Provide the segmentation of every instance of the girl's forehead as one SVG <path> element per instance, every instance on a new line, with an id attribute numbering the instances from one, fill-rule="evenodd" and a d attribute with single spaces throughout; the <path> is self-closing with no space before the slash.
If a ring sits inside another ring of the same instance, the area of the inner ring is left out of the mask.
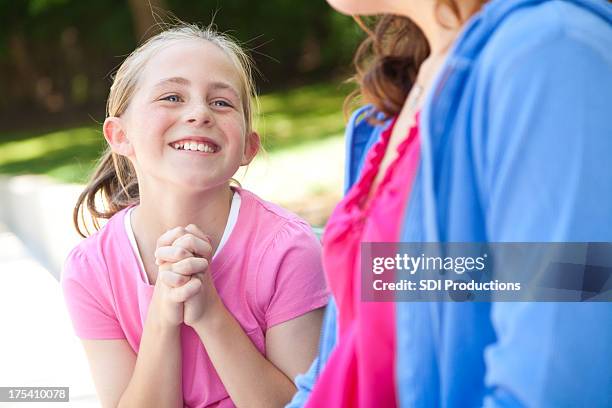
<path id="1" fill-rule="evenodd" d="M 145 65 L 140 79 L 143 86 L 153 86 L 158 82 L 167 78 L 184 78 L 193 83 L 211 82 L 227 82 L 238 90 L 241 88 L 240 76 L 237 68 L 227 54 L 217 46 L 205 40 L 183 40 L 170 43 L 163 47 L 151 56 Z"/>

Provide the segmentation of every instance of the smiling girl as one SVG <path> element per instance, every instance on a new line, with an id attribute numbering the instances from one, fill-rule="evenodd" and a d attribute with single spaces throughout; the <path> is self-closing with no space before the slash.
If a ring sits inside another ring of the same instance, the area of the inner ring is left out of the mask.
<path id="1" fill-rule="evenodd" d="M 241 188 L 230 186 L 230 179 L 240 166 L 249 164 L 261 146 L 258 134 L 253 131 L 251 98 L 255 96 L 249 59 L 236 43 L 215 31 L 185 24 L 156 35 L 132 53 L 118 69 L 111 87 L 103 130 L 109 148 L 75 207 L 75 227 L 84 236 L 78 222 L 87 206 L 97 229 L 99 220 L 110 218 L 104 227 L 80 243 L 68 256 L 61 282 L 76 333 L 82 340 L 103 407 L 178 407 L 283 406 L 296 391 L 291 379 L 307 368 L 315 356 L 323 306 L 328 298 L 321 266 L 319 244 L 305 221 Z M 96 207 L 100 194 L 105 208 Z"/>

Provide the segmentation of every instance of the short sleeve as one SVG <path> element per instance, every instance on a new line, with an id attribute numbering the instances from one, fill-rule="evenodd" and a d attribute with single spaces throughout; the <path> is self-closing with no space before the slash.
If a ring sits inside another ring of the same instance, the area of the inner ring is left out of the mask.
<path id="1" fill-rule="evenodd" d="M 82 339 L 121 339 L 126 337 L 121 328 L 113 308 L 108 281 L 100 267 L 96 268 L 92 266 L 86 255 L 77 247 L 68 256 L 62 273 L 61 284 L 66 304 L 76 335 Z"/>
<path id="2" fill-rule="evenodd" d="M 258 302 L 262 307 L 266 329 L 297 317 L 327 304 L 329 295 L 323 271 L 321 256 L 321 245 L 308 225 L 297 220 L 289 220 L 278 230 L 265 251 L 262 255 L 262 260 L 258 269 L 257 286 L 257 292 Z"/>

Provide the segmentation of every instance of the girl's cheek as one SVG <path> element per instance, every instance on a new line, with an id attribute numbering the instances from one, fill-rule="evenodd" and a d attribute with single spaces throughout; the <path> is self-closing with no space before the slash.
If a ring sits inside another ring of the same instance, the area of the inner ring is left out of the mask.
<path id="1" fill-rule="evenodd" d="M 161 106 L 158 106 L 148 112 L 148 116 L 154 119 L 158 119 L 162 120 L 168 118 L 180 116 L 180 111 L 176 108 L 173 109 Z"/>
<path id="2" fill-rule="evenodd" d="M 240 113 L 236 112 L 231 115 L 226 116 L 222 116 L 219 120 L 223 123 L 229 128 L 231 127 L 233 130 L 245 132 L 244 131 L 246 127 L 244 116 Z"/>
<path id="3" fill-rule="evenodd" d="M 141 117 L 142 119 L 141 124 L 146 127 L 150 129 L 162 129 L 166 127 L 170 126 L 177 122 L 180 118 L 178 111 L 174 112 L 167 109 L 155 109 L 150 111 L 145 115 Z"/>

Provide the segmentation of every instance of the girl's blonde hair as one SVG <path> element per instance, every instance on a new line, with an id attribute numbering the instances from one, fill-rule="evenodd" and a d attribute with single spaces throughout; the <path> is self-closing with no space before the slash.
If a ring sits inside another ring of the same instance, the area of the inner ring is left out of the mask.
<path id="1" fill-rule="evenodd" d="M 138 84 L 140 74 L 151 57 L 164 48 L 175 42 L 187 40 L 204 40 L 219 47 L 230 59 L 239 75 L 241 84 L 241 99 L 247 134 L 252 131 L 254 117 L 253 104 L 256 94 L 253 73 L 254 66 L 251 59 L 238 43 L 227 35 L 217 31 L 211 26 L 204 28 L 194 24 L 181 23 L 150 38 L 130 54 L 123 62 L 114 75 L 107 102 L 106 117 L 119 117 L 125 112 L 133 96 Z M 97 231 L 100 227 L 99 220 L 109 218 L 122 209 L 139 202 L 139 190 L 135 169 L 126 157 L 113 153 L 108 146 L 86 187 L 79 197 L 73 211 L 73 223 L 78 233 L 85 238 L 89 232 L 85 218 L 85 206 L 91 215 L 93 226 Z M 96 197 L 100 191 L 104 207 L 100 210 L 96 205 Z"/>

